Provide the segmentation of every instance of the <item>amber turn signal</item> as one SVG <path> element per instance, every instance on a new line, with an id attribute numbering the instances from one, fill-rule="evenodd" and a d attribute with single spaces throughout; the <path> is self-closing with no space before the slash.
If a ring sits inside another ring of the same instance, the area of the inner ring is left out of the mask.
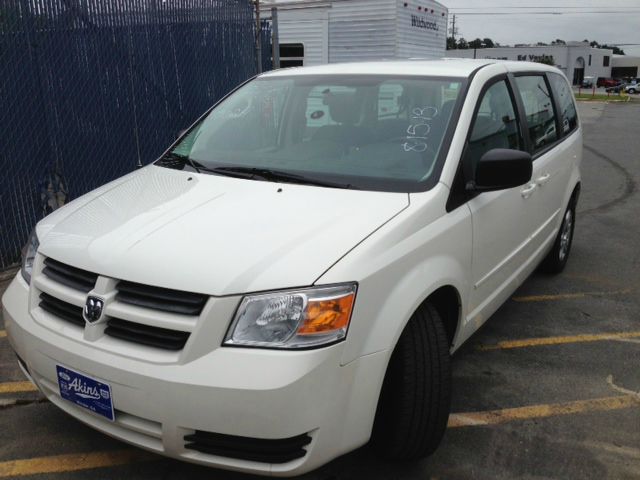
<path id="1" fill-rule="evenodd" d="M 352 292 L 344 296 L 330 299 L 309 300 L 306 311 L 306 316 L 299 328 L 297 334 L 300 335 L 306 335 L 321 334 L 342 329 L 346 330 L 350 320 L 356 292 Z"/>

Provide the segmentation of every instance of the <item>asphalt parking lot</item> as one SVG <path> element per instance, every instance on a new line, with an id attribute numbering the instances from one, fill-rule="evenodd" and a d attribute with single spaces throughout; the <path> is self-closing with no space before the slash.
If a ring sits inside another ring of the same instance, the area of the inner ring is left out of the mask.
<path id="1" fill-rule="evenodd" d="M 306 480 L 391 479 L 605 479 L 640 479 L 640 222 L 640 135 L 636 132 L 640 116 L 640 102 L 616 104 L 580 103 L 585 145 L 582 189 L 572 254 L 564 274 L 554 277 L 535 273 L 453 358 L 453 413 L 443 444 L 432 457 L 414 464 L 384 463 L 364 447 L 302 478 Z M 0 478 L 29 477 L 60 479 L 74 478 L 197 479 L 241 480 L 253 477 L 199 467 L 148 454 L 89 429 L 44 400 L 24 380 L 6 339 L 0 318 Z M 0 280 L 0 293 L 7 286 Z"/>

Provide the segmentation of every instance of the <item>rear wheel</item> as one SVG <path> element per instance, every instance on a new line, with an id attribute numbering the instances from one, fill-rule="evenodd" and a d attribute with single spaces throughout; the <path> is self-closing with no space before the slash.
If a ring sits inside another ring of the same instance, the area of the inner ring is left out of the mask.
<path id="1" fill-rule="evenodd" d="M 445 432 L 450 410 L 451 388 L 451 375 L 448 339 L 441 318 L 435 308 L 427 302 L 414 314 L 406 326 L 391 357 L 385 377 L 376 415 L 372 437 L 372 444 L 382 457 L 393 460 L 409 460 L 421 458 L 430 454 L 437 448 Z"/>
<path id="2" fill-rule="evenodd" d="M 540 266 L 541 270 L 548 273 L 559 273 L 565 268 L 571 248 L 575 225 L 575 201 L 572 199 L 564 214 L 563 220 L 559 231 L 553 246 L 551 250 L 542 262 Z"/>

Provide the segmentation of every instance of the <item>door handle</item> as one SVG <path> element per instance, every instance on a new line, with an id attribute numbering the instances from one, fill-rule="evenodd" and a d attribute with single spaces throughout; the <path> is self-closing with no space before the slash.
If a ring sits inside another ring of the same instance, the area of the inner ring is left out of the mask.
<path id="1" fill-rule="evenodd" d="M 537 183 L 529 183 L 525 188 L 521 190 L 521 194 L 524 199 L 528 198 L 533 192 L 537 187 Z"/>
<path id="2" fill-rule="evenodd" d="M 541 186 L 548 182 L 551 177 L 552 176 L 548 173 L 545 174 L 541 176 L 536 179 L 536 183 Z"/>

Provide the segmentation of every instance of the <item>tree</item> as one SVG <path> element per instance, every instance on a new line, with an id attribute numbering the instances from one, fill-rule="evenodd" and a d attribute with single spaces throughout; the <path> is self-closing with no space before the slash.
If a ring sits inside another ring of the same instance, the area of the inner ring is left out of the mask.
<path id="1" fill-rule="evenodd" d="M 451 36 L 447 37 L 446 50 L 463 49 L 467 49 L 471 48 L 475 49 L 490 48 L 495 48 L 500 46 L 499 42 L 495 42 L 490 38 L 482 38 L 484 39 L 477 38 L 474 40 L 468 42 L 465 38 L 461 37 L 456 41 L 455 37 Z"/>
<path id="2" fill-rule="evenodd" d="M 551 45 L 566 45 L 566 42 L 564 40 L 560 39 L 557 39 L 553 41 L 552 40 Z"/>
<path id="3" fill-rule="evenodd" d="M 611 49 L 613 52 L 613 54 L 621 55 L 625 55 L 624 51 L 617 46 L 613 45 L 609 46 L 610 45 L 602 44 L 604 45 L 599 45 L 598 48 L 605 49 Z"/>
<path id="4" fill-rule="evenodd" d="M 607 49 L 611 49 L 613 52 L 613 54 L 621 55 L 625 55 L 625 54 L 624 50 L 623 50 L 617 46 L 614 45 L 600 44 L 596 41 L 590 41 L 590 46 L 594 48 Z"/>

